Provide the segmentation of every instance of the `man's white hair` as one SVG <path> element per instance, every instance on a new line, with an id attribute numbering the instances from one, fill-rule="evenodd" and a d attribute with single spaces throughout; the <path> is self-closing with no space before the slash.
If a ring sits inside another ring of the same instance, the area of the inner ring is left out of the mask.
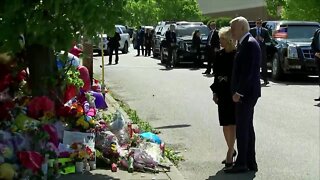
<path id="1" fill-rule="evenodd" d="M 240 16 L 238 17 L 237 17 L 231 20 L 230 23 L 231 24 L 236 23 L 240 25 L 241 29 L 243 29 L 244 32 L 249 32 L 250 28 L 249 24 L 247 19 L 241 16 Z"/>

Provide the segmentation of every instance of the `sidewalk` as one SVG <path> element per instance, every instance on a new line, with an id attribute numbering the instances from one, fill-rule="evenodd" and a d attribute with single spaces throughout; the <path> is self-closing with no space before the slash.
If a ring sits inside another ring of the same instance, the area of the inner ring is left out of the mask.
<path id="1" fill-rule="evenodd" d="M 168 164 L 170 164 L 170 172 L 163 172 L 155 173 L 151 173 L 145 172 L 147 173 L 136 172 L 130 173 L 119 168 L 117 172 L 113 172 L 109 169 L 111 168 L 92 170 L 94 171 L 87 172 L 83 174 L 74 174 L 62 176 L 58 179 L 61 180 L 68 180 L 72 179 L 81 180 L 97 180 L 101 179 L 108 180 L 183 180 L 184 178 L 175 166 L 168 160 Z M 120 110 L 123 115 L 127 118 L 128 118 L 127 114 L 124 111 L 120 106 L 118 102 L 111 96 L 108 94 L 106 94 L 106 101 L 109 107 L 107 112 L 111 114 L 112 113 L 116 112 L 116 110 Z"/>

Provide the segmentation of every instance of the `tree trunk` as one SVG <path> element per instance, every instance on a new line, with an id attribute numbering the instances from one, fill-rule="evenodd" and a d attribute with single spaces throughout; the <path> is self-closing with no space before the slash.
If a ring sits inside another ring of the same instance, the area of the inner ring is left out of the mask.
<path id="1" fill-rule="evenodd" d="M 43 95 L 47 96 L 52 97 L 53 93 L 59 96 L 60 94 L 56 87 L 57 83 L 57 71 L 56 58 L 52 49 L 38 44 L 34 44 L 26 47 L 26 59 L 28 63 L 29 67 L 29 71 L 30 75 L 29 84 L 33 96 L 43 96 Z"/>
<path id="2" fill-rule="evenodd" d="M 84 54 L 83 63 L 82 62 L 83 66 L 84 66 L 88 69 L 90 77 L 90 82 L 92 86 L 93 74 L 93 47 L 92 43 L 88 40 L 84 40 L 83 45 L 83 50 Z"/>

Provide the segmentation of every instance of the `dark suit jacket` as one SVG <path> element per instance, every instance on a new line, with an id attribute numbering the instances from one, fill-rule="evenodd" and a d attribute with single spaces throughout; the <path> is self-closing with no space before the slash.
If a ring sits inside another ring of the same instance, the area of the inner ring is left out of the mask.
<path id="1" fill-rule="evenodd" d="M 120 34 L 117 32 L 116 31 L 113 37 L 107 37 L 108 42 L 109 40 L 108 45 L 112 48 L 116 48 L 120 46 L 119 40 L 120 41 L 121 39 Z"/>
<path id="2" fill-rule="evenodd" d="M 260 45 L 266 45 L 264 44 L 271 41 L 271 40 L 268 30 L 265 28 L 261 27 L 261 29 L 260 36 L 264 39 L 263 43 L 262 41 L 258 41 Z M 251 28 L 250 31 L 251 35 L 254 37 L 258 36 L 257 35 L 257 27 L 253 27 L 255 28 Z"/>
<path id="3" fill-rule="evenodd" d="M 260 74 L 260 70 L 261 52 L 258 42 L 251 35 L 247 35 L 239 46 L 236 54 L 233 69 L 231 84 L 231 90 L 233 94 L 238 93 L 243 95 L 243 100 L 248 98 L 252 99 L 256 99 L 261 96 Z"/>
<path id="4" fill-rule="evenodd" d="M 166 43 L 167 47 L 170 47 L 171 43 L 176 43 L 177 41 L 176 37 L 176 33 L 174 32 L 172 32 L 168 30 L 169 31 L 166 31 L 165 35 L 166 39 Z"/>
<path id="5" fill-rule="evenodd" d="M 210 47 L 208 47 L 213 49 L 215 48 L 220 49 L 220 41 L 218 33 L 218 30 L 214 29 L 216 30 L 211 30 L 209 34 L 207 39 L 208 41 L 207 45 L 209 46 L 209 40 L 210 42 Z M 210 36 L 212 35 L 212 37 Z M 211 37 L 211 40 L 210 38 Z"/>

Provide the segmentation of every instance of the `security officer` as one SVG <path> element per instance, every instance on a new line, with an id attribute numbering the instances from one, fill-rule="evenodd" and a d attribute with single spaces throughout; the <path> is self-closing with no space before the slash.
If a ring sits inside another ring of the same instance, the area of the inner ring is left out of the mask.
<path id="1" fill-rule="evenodd" d="M 256 38 L 256 39 L 259 43 L 261 51 L 262 58 L 261 61 L 261 67 L 262 71 L 261 76 L 264 82 L 264 85 L 270 84 L 269 83 L 267 76 L 267 60 L 266 43 L 270 42 L 271 40 L 269 33 L 267 29 L 262 27 L 262 19 L 258 18 L 256 22 L 256 27 L 250 29 L 250 34 L 251 32 L 252 36 Z"/>
<path id="2" fill-rule="evenodd" d="M 171 24 L 169 29 L 170 30 L 166 31 L 165 35 L 166 39 L 166 45 L 168 53 L 168 56 L 166 64 L 166 68 L 170 68 L 171 66 L 173 50 L 176 48 L 176 42 L 177 42 L 175 30 L 175 25 L 173 24 Z"/>

